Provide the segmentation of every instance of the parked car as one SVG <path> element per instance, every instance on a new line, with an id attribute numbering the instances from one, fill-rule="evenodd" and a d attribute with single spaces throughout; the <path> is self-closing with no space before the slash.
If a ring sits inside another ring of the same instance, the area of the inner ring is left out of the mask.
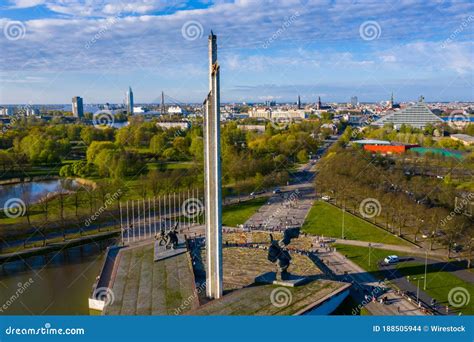
<path id="1" fill-rule="evenodd" d="M 250 196 L 257 196 L 255 195 L 263 194 L 264 192 L 264 190 L 259 190 L 257 191 L 252 192 L 251 191 Z"/>
<path id="2" fill-rule="evenodd" d="M 320 198 L 325 201 L 329 201 L 331 199 L 330 196 L 325 195 Z"/>
<path id="3" fill-rule="evenodd" d="M 393 264 L 399 262 L 399 257 L 395 255 L 389 255 L 391 256 L 387 256 L 384 260 L 385 263 L 388 264 Z"/>

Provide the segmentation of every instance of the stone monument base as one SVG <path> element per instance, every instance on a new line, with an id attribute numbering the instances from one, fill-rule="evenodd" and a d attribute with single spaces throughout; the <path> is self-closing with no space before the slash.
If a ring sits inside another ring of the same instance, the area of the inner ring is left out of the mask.
<path id="1" fill-rule="evenodd" d="M 290 287 L 294 287 L 306 283 L 309 279 L 307 277 L 288 274 L 285 279 L 277 279 L 276 272 L 267 272 L 255 278 L 255 283 L 271 284 Z"/>
<path id="2" fill-rule="evenodd" d="M 159 246 L 159 241 L 155 241 L 154 246 L 154 261 L 158 261 L 166 259 L 186 252 L 187 250 L 185 242 L 183 239 L 179 238 L 178 243 L 175 249 L 171 248 L 165 249 L 167 248 L 163 245 Z"/>

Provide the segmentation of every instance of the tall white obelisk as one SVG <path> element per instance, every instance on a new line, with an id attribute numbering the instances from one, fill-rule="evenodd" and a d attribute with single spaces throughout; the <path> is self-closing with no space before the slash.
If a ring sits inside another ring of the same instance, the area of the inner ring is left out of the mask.
<path id="1" fill-rule="evenodd" d="M 205 205 L 206 227 L 206 261 L 207 265 L 206 272 L 206 291 L 209 298 L 217 299 L 223 296 L 222 280 L 223 276 L 222 265 L 222 230 L 221 207 L 221 169 L 220 136 L 220 95 L 219 72 L 219 66 L 217 62 L 217 51 L 216 36 L 211 32 L 208 39 L 209 59 L 209 86 L 210 90 L 207 98 L 204 103 L 206 109 L 206 113 L 204 122 L 205 128 Z"/>

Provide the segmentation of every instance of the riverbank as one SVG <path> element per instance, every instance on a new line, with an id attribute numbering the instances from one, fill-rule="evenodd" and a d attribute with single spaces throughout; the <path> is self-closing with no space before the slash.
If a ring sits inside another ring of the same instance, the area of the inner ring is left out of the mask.
<path id="1" fill-rule="evenodd" d="M 23 183 L 27 183 L 43 181 L 50 181 L 59 179 L 61 177 L 53 176 L 35 176 L 31 177 L 26 177 L 22 178 L 20 177 L 1 180 L 0 181 L 0 186 L 11 185 L 13 185 Z"/>
<path id="2" fill-rule="evenodd" d="M 0 265 L 6 263 L 24 259 L 30 257 L 64 249 L 82 245 L 103 240 L 112 238 L 118 236 L 120 233 L 120 231 L 109 231 L 107 232 L 76 238 L 62 242 L 49 243 L 45 246 L 41 247 L 35 247 L 12 253 L 0 254 Z"/>

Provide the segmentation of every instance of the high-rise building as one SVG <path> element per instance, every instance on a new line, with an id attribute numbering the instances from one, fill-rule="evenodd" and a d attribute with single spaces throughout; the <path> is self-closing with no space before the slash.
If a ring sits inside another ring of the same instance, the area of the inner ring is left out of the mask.
<path id="1" fill-rule="evenodd" d="M 322 106 L 321 101 L 320 95 L 318 98 L 317 109 L 320 110 Z"/>
<path id="2" fill-rule="evenodd" d="M 359 103 L 358 101 L 358 97 L 356 96 L 352 96 L 351 99 L 351 106 L 353 107 L 357 107 Z"/>
<path id="3" fill-rule="evenodd" d="M 126 94 L 126 109 L 128 114 L 133 115 L 134 102 L 133 99 L 133 93 L 131 88 L 129 85 L 129 88 Z"/>
<path id="4" fill-rule="evenodd" d="M 72 112 L 74 117 L 82 118 L 84 115 L 83 104 L 83 100 L 81 97 L 77 96 L 76 96 L 72 98 Z"/>
<path id="5" fill-rule="evenodd" d="M 298 109 L 301 109 L 301 102 L 300 95 L 298 95 L 297 106 Z"/>

